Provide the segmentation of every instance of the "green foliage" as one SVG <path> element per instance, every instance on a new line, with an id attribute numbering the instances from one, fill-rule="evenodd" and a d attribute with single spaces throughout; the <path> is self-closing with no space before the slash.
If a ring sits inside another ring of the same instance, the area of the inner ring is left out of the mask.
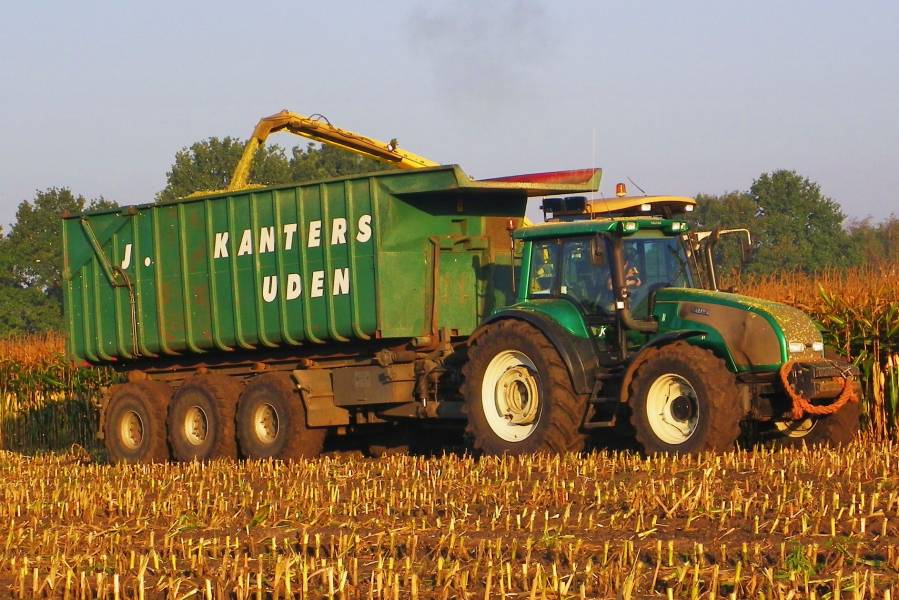
<path id="1" fill-rule="evenodd" d="M 884 263 L 899 264 L 899 218 L 892 214 L 890 217 L 879 223 L 873 223 L 870 218 L 854 221 L 849 226 L 849 230 L 855 249 L 856 256 L 861 263 L 870 264 Z"/>
<path id="2" fill-rule="evenodd" d="M 232 173 L 243 152 L 245 141 L 230 137 L 223 138 L 211 137 L 178 151 L 175 156 L 175 161 L 167 175 L 167 186 L 155 196 L 157 201 L 169 201 L 197 191 L 208 191 L 224 189 L 230 181 Z M 289 182 L 291 176 L 290 163 L 282 147 L 275 145 L 261 147 L 256 154 L 251 170 L 250 177 L 251 182 L 267 185 Z"/>
<path id="3" fill-rule="evenodd" d="M 291 171 L 292 181 L 300 181 L 342 176 L 384 170 L 391 167 L 387 164 L 331 146 L 325 145 L 320 146 L 311 143 L 304 149 L 298 146 L 292 148 Z"/>
<path id="4" fill-rule="evenodd" d="M 695 210 L 689 217 L 692 230 L 704 230 L 742 228 L 748 228 L 754 235 L 758 209 L 757 205 L 747 192 L 732 191 L 719 196 L 702 194 L 695 196 L 698 204 Z M 742 268 L 742 259 L 739 247 L 739 239 L 732 237 L 724 237 L 717 246 L 715 260 L 719 273 L 726 274 L 734 274 Z"/>
<path id="5" fill-rule="evenodd" d="M 305 149 L 298 146 L 293 148 L 289 160 L 284 149 L 278 145 L 263 146 L 257 151 L 250 173 L 249 181 L 256 184 L 271 185 L 333 177 L 385 169 L 389 167 L 381 163 L 332 146 L 309 144 Z M 228 137 L 222 139 L 212 137 L 176 152 L 175 161 L 167 175 L 167 186 L 155 196 L 157 201 L 169 201 L 197 191 L 221 190 L 227 187 L 234 169 L 242 155 L 245 144 L 244 140 Z"/>
<path id="6" fill-rule="evenodd" d="M 822 194 L 819 185 L 793 171 L 780 170 L 769 174 L 763 174 L 752 184 L 749 193 L 758 208 L 759 217 L 755 228 L 759 239 L 759 245 L 751 267 L 753 271 L 763 273 L 784 270 L 818 271 L 827 267 L 843 267 L 853 264 L 852 244 L 849 236 L 842 226 L 845 216 L 836 202 Z"/>
<path id="7" fill-rule="evenodd" d="M 0 237 L 0 336 L 62 329 L 62 274 L 61 215 L 65 213 L 80 213 L 86 210 L 101 210 L 114 208 L 116 204 L 101 197 L 89 201 L 83 196 L 74 194 L 67 188 L 49 188 L 35 193 L 33 200 L 21 202 L 16 213 L 16 222 L 6 237 Z"/>
<path id="8" fill-rule="evenodd" d="M 858 253 L 853 239 L 843 227 L 845 216 L 836 202 L 822 194 L 819 185 L 793 171 L 780 170 L 764 174 L 755 180 L 748 192 L 730 192 L 720 196 L 706 195 L 696 196 L 699 204 L 691 219 L 694 229 L 735 228 L 748 228 L 752 233 L 755 249 L 752 259 L 747 267 L 750 272 L 761 274 L 795 270 L 813 272 L 832 267 L 846 267 L 856 263 Z M 739 265 L 739 253 L 736 246 L 723 244 L 717 257 L 723 273 L 733 270 Z"/>

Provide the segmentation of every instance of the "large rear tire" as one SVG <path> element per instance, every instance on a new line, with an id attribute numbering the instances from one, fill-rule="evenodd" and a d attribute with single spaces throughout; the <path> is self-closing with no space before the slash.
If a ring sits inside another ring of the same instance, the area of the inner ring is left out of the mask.
<path id="1" fill-rule="evenodd" d="M 142 381 L 118 385 L 113 390 L 105 410 L 104 439 L 108 460 L 113 463 L 127 463 L 132 464 L 166 462 L 170 456 L 166 440 L 166 413 L 171 391 L 167 385 L 159 382 Z"/>
<path id="2" fill-rule="evenodd" d="M 237 446 L 234 421 L 237 400 L 240 393 L 240 384 L 226 375 L 205 374 L 196 376 L 184 382 L 175 393 L 169 405 L 167 422 L 169 442 L 174 460 L 185 462 L 193 460 L 205 461 L 217 458 L 237 458 Z"/>
<path id="3" fill-rule="evenodd" d="M 462 388 L 468 420 L 466 432 L 476 450 L 491 455 L 532 453 L 541 451 L 562 452 L 583 450 L 586 438 L 580 428 L 585 412 L 585 399 L 574 391 L 569 374 L 555 346 L 537 329 L 521 321 L 510 319 L 493 323 L 473 339 L 468 350 L 468 360 L 463 368 L 464 382 Z"/>
<path id="4" fill-rule="evenodd" d="M 631 410 L 631 422 L 638 442 L 647 454 L 664 453 L 695 453 L 707 450 L 720 451 L 732 448 L 740 433 L 740 422 L 744 416 L 735 377 L 726 367 L 725 363 L 711 352 L 683 342 L 676 342 L 658 349 L 638 367 L 630 384 L 628 400 Z"/>
<path id="5" fill-rule="evenodd" d="M 251 380 L 240 397 L 237 412 L 237 435 L 242 456 L 251 459 L 264 459 L 269 458 L 284 459 L 311 458 L 320 454 L 326 434 L 325 428 L 311 428 L 307 426 L 305 409 L 296 387 L 290 376 L 284 373 L 272 373 L 258 376 Z"/>

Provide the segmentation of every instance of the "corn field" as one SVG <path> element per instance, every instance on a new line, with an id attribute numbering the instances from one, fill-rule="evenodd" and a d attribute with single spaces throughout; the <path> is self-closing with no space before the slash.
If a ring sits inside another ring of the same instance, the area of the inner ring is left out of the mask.
<path id="1" fill-rule="evenodd" d="M 97 412 L 92 402 L 102 388 L 114 380 L 116 374 L 106 369 L 86 369 L 76 368 L 64 359 L 64 340 L 60 335 L 50 335 L 0 340 L 0 449 L 13 449 L 27 452 L 64 449 L 74 444 L 91 449 L 96 448 Z"/>
<path id="2" fill-rule="evenodd" d="M 218 462 L 115 467 L 84 463 L 76 456 L 58 453 L 32 457 L 0 452 L 0 524 L 0 593 L 3 597 L 114 598 L 358 598 L 362 599 L 433 598 L 822 598 L 867 599 L 894 598 L 899 588 L 899 491 L 894 487 L 899 445 L 865 439 L 840 450 L 765 450 L 645 459 L 627 452 L 491 458 L 390 456 L 377 461 L 343 455 L 293 462 Z"/>
<path id="3" fill-rule="evenodd" d="M 865 392 L 864 412 L 869 429 L 878 437 L 896 436 L 899 425 L 899 266 L 887 263 L 845 271 L 829 271 L 812 276 L 799 273 L 788 273 L 758 278 L 745 278 L 739 284 L 740 292 L 789 304 L 803 310 L 818 322 L 825 335 L 825 342 L 840 353 L 851 357 L 862 370 Z"/>

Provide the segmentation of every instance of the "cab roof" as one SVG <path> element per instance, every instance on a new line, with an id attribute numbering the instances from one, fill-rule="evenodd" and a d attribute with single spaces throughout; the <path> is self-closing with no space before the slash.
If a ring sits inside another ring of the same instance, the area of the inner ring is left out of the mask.
<path id="1" fill-rule="evenodd" d="M 552 221 L 521 228 L 513 232 L 513 238 L 525 240 L 588 235 L 594 235 L 598 233 L 608 233 L 624 235 L 632 235 L 642 230 L 657 230 L 666 235 L 678 235 L 688 231 L 688 224 L 680 220 L 657 217 L 624 217 L 616 218 L 587 219 L 568 221 Z"/>

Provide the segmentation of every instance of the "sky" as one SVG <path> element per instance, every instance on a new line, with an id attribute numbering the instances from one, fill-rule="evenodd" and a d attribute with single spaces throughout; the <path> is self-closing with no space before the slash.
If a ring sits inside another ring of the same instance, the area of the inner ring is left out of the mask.
<path id="1" fill-rule="evenodd" d="M 33 198 L 35 190 L 62 185 L 90 198 L 101 196 L 126 204 L 149 202 L 162 187 L 177 150 L 209 136 L 248 136 L 257 120 L 285 108 L 304 114 L 321 113 L 338 126 L 384 140 L 398 138 L 401 147 L 443 163 L 456 163 L 475 178 L 595 166 L 604 168 L 602 194 L 613 195 L 615 183 L 630 177 L 650 194 L 694 195 L 747 189 L 760 173 L 790 168 L 815 181 L 851 217 L 881 219 L 899 211 L 899 7 L 896 1 L 762 0 L 747 2 L 558 0 L 418 2 L 410 1 L 251 2 L 54 2 L 37 0 L 6 5 L 0 28 L 0 224 L 12 223 L 19 202 Z M 287 147 L 306 142 L 280 133 L 269 140 Z"/>

